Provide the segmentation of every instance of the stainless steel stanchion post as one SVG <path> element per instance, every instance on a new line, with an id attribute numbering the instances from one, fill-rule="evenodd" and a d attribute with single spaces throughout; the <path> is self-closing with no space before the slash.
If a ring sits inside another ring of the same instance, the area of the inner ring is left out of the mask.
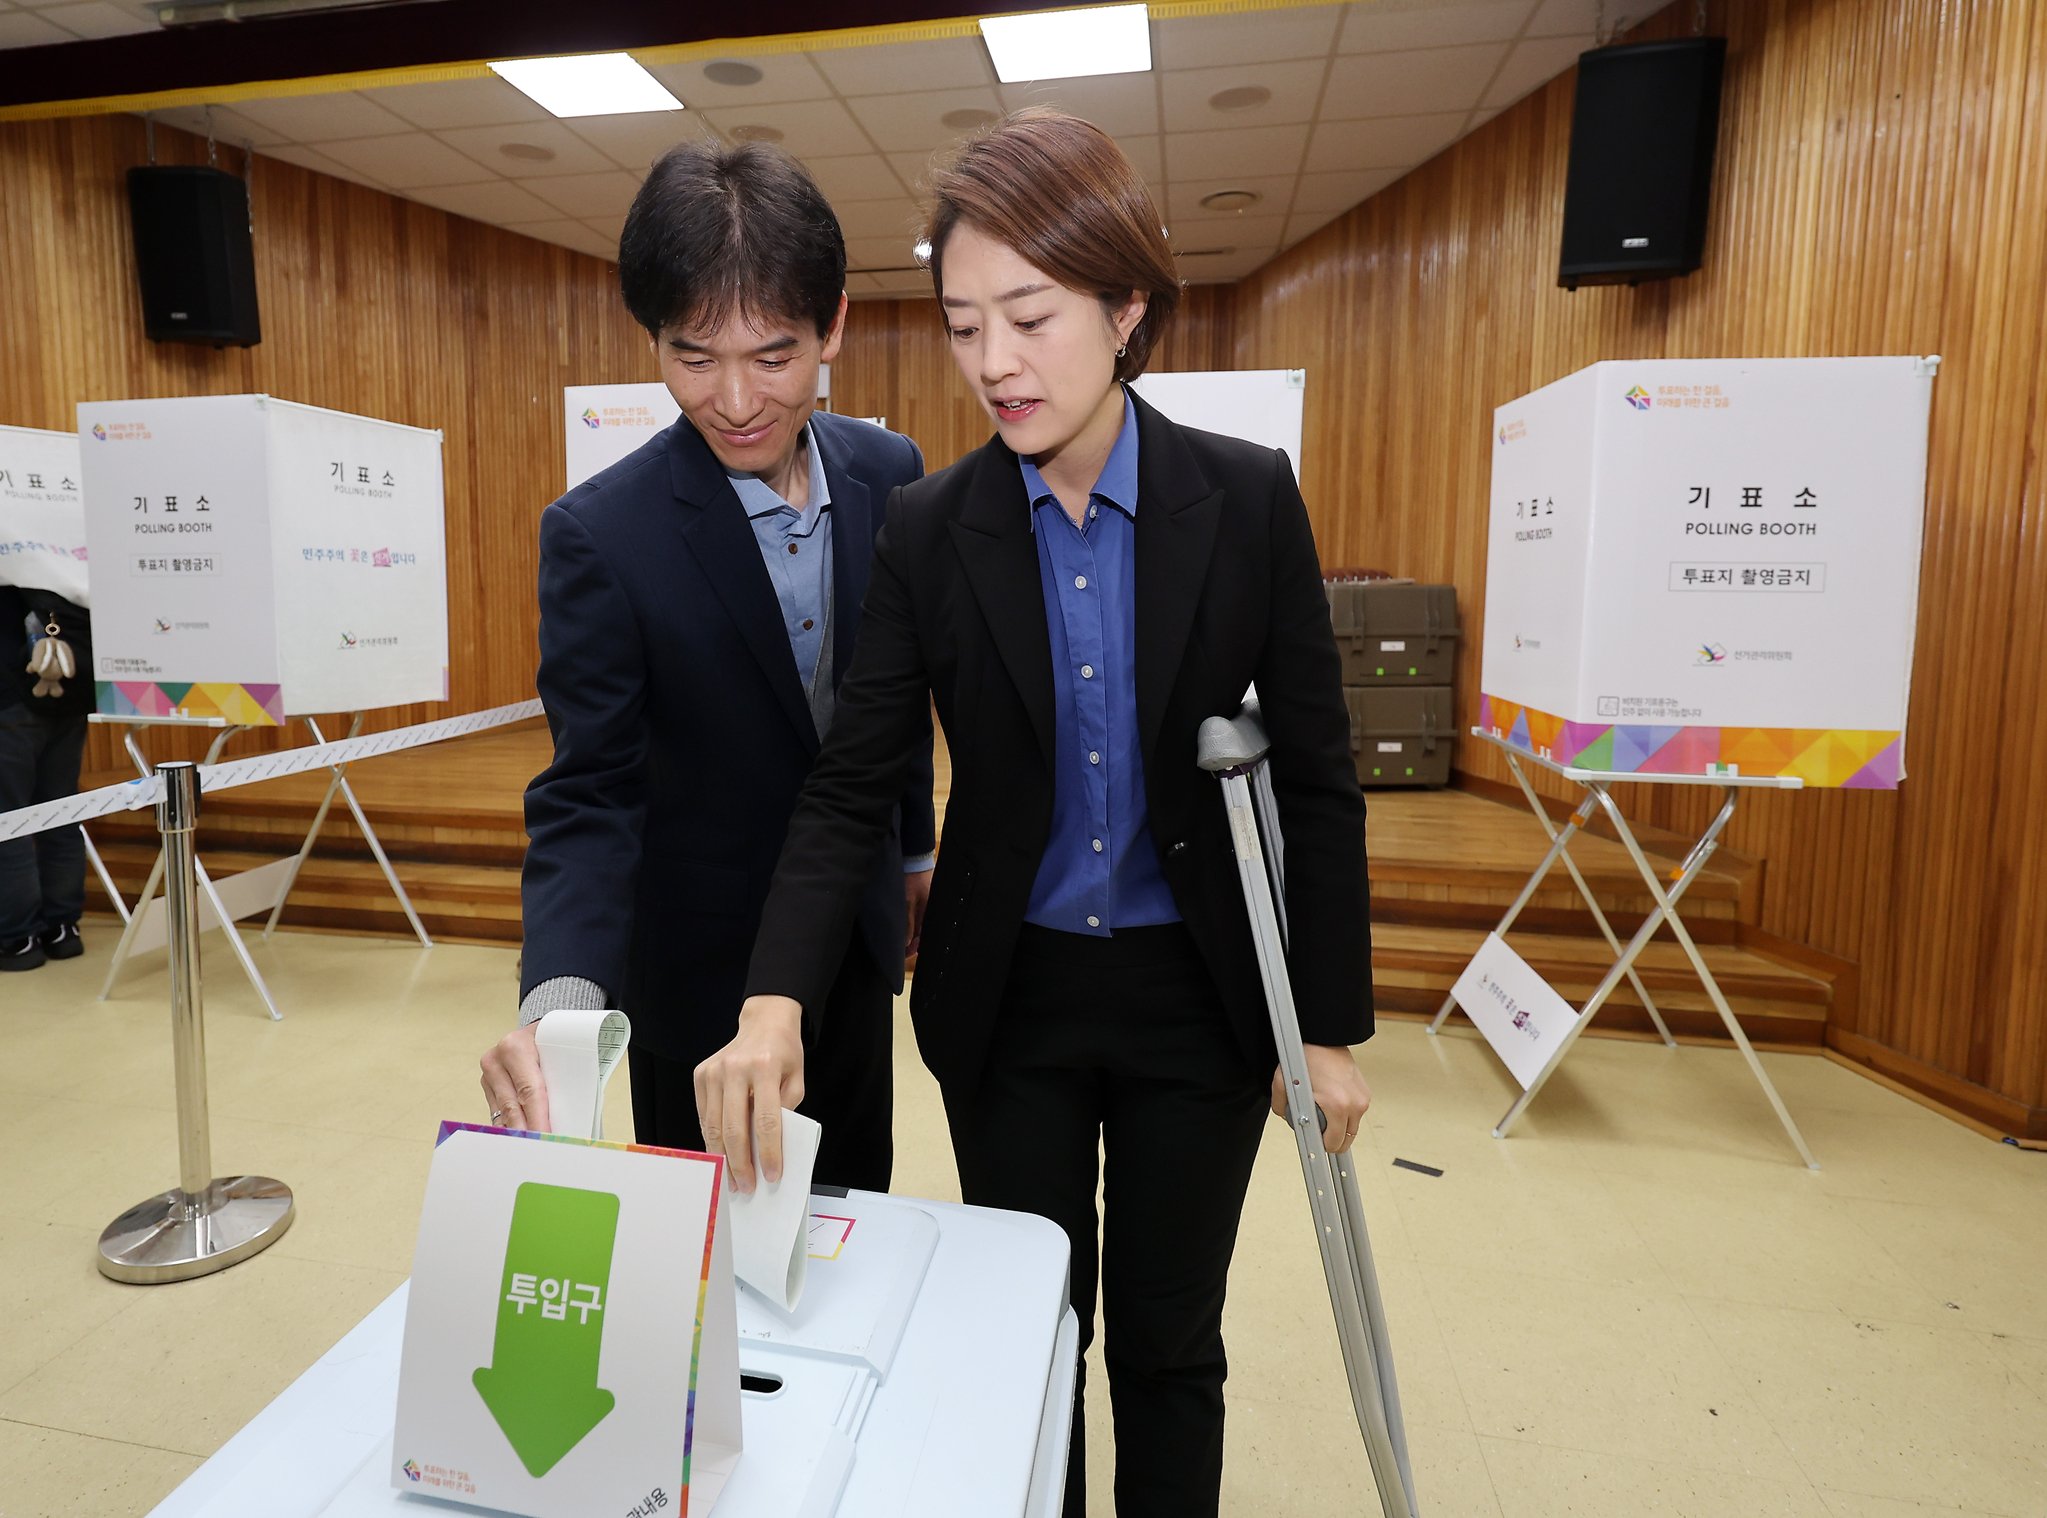
<path id="1" fill-rule="evenodd" d="M 195 845 L 199 800 L 197 769 L 188 762 L 162 763 L 155 769 L 165 788 L 156 819 L 162 836 L 171 992 L 171 1015 L 178 1108 L 180 1178 L 177 1188 L 136 1204 L 108 1225 L 100 1237 L 98 1266 L 103 1275 L 126 1283 L 157 1284 L 211 1274 L 259 1253 L 283 1235 L 294 1217 L 291 1191 L 281 1182 L 261 1176 L 213 1177 L 212 1172 L 199 953 L 200 912 Z"/>

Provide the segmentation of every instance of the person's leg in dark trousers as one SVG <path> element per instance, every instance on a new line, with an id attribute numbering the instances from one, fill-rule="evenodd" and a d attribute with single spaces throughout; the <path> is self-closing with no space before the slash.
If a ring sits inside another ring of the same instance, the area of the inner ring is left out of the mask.
<path id="1" fill-rule="evenodd" d="M 893 997 L 865 950 L 855 944 L 849 951 L 827 1000 L 816 1043 L 806 1048 L 805 1099 L 797 1109 L 821 1124 L 820 1150 L 813 1178 L 815 1183 L 886 1192 L 892 1175 Z M 695 1060 L 677 1059 L 635 1046 L 629 1053 L 636 1142 L 700 1152 L 704 1147 L 694 1093 Z M 728 1028 L 706 1046 L 706 1056 L 732 1037 Z"/>
<path id="2" fill-rule="evenodd" d="M 1221 1006 L 1184 928 L 1129 931 L 1107 940 L 1024 929 L 987 1068 L 974 1092 L 946 1094 L 965 1201 L 1037 1213 L 1061 1225 L 1072 1248 L 1072 1302 L 1079 1321 L 1083 1357 L 1093 1337 L 1097 1267 L 1098 1146 L 1107 1137 L 1109 1158 L 1104 1299 L 1109 1370 L 1116 1420 L 1118 1518 L 1168 1512 L 1182 1518 L 1216 1512 L 1220 1479 L 1223 1365 L 1219 1321 L 1229 1260 L 1259 1132 L 1265 1084 L 1234 1049 Z M 1085 1513 L 1084 1402 L 1077 1384 L 1065 1514 L 1078 1518 Z"/>
<path id="3" fill-rule="evenodd" d="M 33 937 L 40 921 L 42 895 L 34 836 L 0 842 L 0 949 Z M 31 804 L 34 793 L 39 734 L 35 717 L 19 703 L 0 705 L 0 811 L 14 810 Z"/>
<path id="4" fill-rule="evenodd" d="M 1071 937 L 1025 928 L 1003 1004 L 998 1028 L 981 1081 L 971 1092 L 945 1091 L 947 1114 L 964 1199 L 968 1204 L 1032 1213 L 1058 1224 L 1068 1236 L 1070 1300 L 1078 1321 L 1078 1353 L 1063 1518 L 1083 1518 L 1086 1509 L 1085 1358 L 1094 1338 L 1097 1270 L 1099 1147 L 1103 1108 L 1102 1080 L 1089 1041 L 1077 1035 L 1082 995 L 1052 941 Z"/>
<path id="5" fill-rule="evenodd" d="M 84 837 L 76 826 L 65 826 L 34 835 L 42 906 L 37 931 L 47 937 L 59 928 L 76 924 L 84 911 L 85 856 Z M 39 730 L 32 804 L 60 799 L 76 793 L 88 727 L 84 716 L 42 717 L 35 718 Z"/>
<path id="6" fill-rule="evenodd" d="M 1188 942 L 1188 957 L 1152 968 L 1148 993 L 1133 991 L 1122 1005 L 1129 1017 L 1129 1063 L 1107 1081 L 1102 1278 L 1105 1354 L 1116 1426 L 1116 1511 L 1120 1518 L 1193 1517 L 1218 1513 L 1223 1460 L 1225 1355 L 1221 1329 L 1227 1277 L 1259 1138 L 1269 1114 L 1270 1072 L 1253 1072 L 1232 1036 L 1213 986 Z"/>

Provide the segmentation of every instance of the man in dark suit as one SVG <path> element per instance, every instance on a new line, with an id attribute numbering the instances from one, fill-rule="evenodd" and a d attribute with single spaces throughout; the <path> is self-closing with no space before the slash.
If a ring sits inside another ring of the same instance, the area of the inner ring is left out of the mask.
<path id="1" fill-rule="evenodd" d="M 623 231 L 619 274 L 626 304 L 652 337 L 665 382 L 684 413 L 677 424 L 547 508 L 541 523 L 539 687 L 555 742 L 554 760 L 527 791 L 521 1026 L 483 1057 L 483 1083 L 494 1123 L 539 1128 L 548 1122 L 531 1027 L 548 1010 L 618 1006 L 634 1019 L 630 1077 L 638 1142 L 701 1149 L 691 1071 L 734 1034 L 749 951 L 790 812 L 833 715 L 836 685 L 851 660 L 884 500 L 923 472 L 916 445 L 869 423 L 815 412 L 817 373 L 839 347 L 845 312 L 843 239 L 829 206 L 797 161 L 770 147 L 693 145 L 665 156 L 640 191 Z M 818 1179 L 886 1190 L 892 1161 L 891 1003 L 920 914 L 934 845 L 928 722 L 890 824 L 867 851 L 856 920 L 810 1021 L 809 1080 L 799 1108 L 823 1123 Z"/>

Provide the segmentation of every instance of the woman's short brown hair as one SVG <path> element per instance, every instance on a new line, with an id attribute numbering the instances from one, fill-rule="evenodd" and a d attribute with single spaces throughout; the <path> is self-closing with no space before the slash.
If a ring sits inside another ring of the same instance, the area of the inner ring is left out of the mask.
<path id="1" fill-rule="evenodd" d="M 1111 314 L 1137 292 L 1148 297 L 1146 313 L 1127 340 L 1127 353 L 1117 361 L 1116 378 L 1127 382 L 1141 375 L 1180 298 L 1180 283 L 1157 206 L 1150 191 L 1115 141 L 1094 124 L 1055 109 L 1035 107 L 1012 114 L 970 138 L 932 174 L 926 237 L 934 283 L 942 301 L 944 249 L 951 232 L 963 222 L 1005 246 L 1067 288 L 1094 295 Z"/>

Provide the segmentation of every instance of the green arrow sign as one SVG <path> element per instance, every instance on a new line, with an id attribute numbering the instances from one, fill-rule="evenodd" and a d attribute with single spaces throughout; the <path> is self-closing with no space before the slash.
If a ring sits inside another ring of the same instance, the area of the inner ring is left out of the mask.
<path id="1" fill-rule="evenodd" d="M 596 1385 L 619 1208 L 615 1194 L 527 1182 L 517 1192 L 500 1288 L 492 1365 L 473 1371 L 474 1385 L 526 1470 L 536 1478 L 544 1476 L 612 1411 L 616 1398 Z"/>

